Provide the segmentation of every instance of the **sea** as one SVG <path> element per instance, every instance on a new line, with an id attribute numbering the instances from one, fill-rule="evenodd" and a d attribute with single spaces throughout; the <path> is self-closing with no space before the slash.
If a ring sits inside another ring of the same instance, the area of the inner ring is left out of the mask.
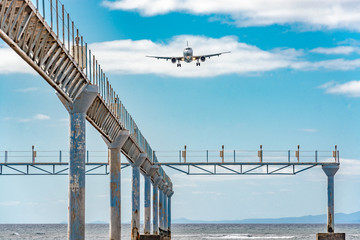
<path id="1" fill-rule="evenodd" d="M 318 224 L 172 224 L 172 240 L 222 240 L 226 239 L 233 240 L 239 239 L 250 240 L 252 239 L 263 240 L 290 239 L 295 240 L 316 240 L 316 233 L 326 231 L 326 226 Z M 16 240 L 20 239 L 24 240 L 41 239 L 54 240 L 67 239 L 67 224 L 0 224 L 0 240 Z M 86 227 L 86 239 L 96 240 L 109 239 L 108 234 L 109 225 L 105 224 L 88 224 Z M 335 226 L 336 232 L 345 232 L 347 240 L 360 240 L 360 224 L 343 224 Z M 125 223 L 122 227 L 122 240 L 130 239 L 130 225 Z"/>

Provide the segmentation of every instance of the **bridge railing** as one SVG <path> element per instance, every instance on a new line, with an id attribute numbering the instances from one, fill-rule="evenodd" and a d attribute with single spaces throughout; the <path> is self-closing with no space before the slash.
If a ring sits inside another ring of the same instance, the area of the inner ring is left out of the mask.
<path id="1" fill-rule="evenodd" d="M 245 162 L 250 163 L 318 163 L 330 162 L 339 163 L 339 150 L 331 151 L 309 151 L 289 150 L 285 151 L 245 150 L 204 150 L 200 151 L 188 150 L 180 150 L 178 151 L 156 151 L 158 158 L 161 159 L 161 163 L 237 163 L 241 163 Z"/>
<path id="2" fill-rule="evenodd" d="M 224 154 L 222 151 L 208 150 L 201 151 L 157 151 L 157 155 L 154 155 L 154 162 L 167 163 L 266 163 L 332 163 L 330 162 L 339 163 L 339 151 L 299 151 L 299 152 L 291 150 L 285 151 L 262 151 L 262 152 L 255 150 L 224 150 Z M 0 163 L 68 163 L 69 159 L 69 151 L 58 150 L 60 151 L 0 151 Z M 108 163 L 108 151 L 86 151 L 86 163 Z M 157 157 L 158 157 L 162 160 L 158 161 Z"/>
<path id="3" fill-rule="evenodd" d="M 65 9 L 64 5 L 58 0 L 30 0 L 37 10 L 40 15 L 44 18 L 46 22 L 56 35 L 58 39 L 63 45 L 64 48 L 85 75 L 90 84 L 98 86 L 100 96 L 104 101 L 106 105 L 112 113 L 119 121 L 125 129 L 129 130 L 133 138 L 142 150 L 147 154 L 149 159 L 153 161 L 154 152 L 147 141 L 137 126 L 134 120 L 120 100 L 119 95 L 114 90 L 112 86 L 109 82 L 108 77 L 93 53 L 89 48 L 87 43 L 67 11 Z"/>
<path id="4" fill-rule="evenodd" d="M 0 151 L 0 163 L 35 163 L 33 164 L 42 163 L 68 163 L 70 155 L 68 150 L 66 151 L 61 150 L 57 151 Z M 86 151 L 86 163 L 108 163 L 108 151 Z"/>

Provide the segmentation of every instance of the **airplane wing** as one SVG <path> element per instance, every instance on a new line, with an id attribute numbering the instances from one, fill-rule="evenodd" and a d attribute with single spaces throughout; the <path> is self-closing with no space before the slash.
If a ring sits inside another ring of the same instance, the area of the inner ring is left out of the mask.
<path id="1" fill-rule="evenodd" d="M 162 59 L 169 60 L 176 59 L 176 61 L 182 61 L 185 59 L 182 57 L 169 57 L 155 56 L 145 56 L 151 58 Z"/>
<path id="2" fill-rule="evenodd" d="M 193 56 L 193 60 L 197 60 L 202 58 L 206 59 L 204 58 L 210 58 L 215 56 L 219 56 L 223 54 L 231 53 L 229 50 L 228 52 L 224 52 L 212 54 L 197 56 Z"/>

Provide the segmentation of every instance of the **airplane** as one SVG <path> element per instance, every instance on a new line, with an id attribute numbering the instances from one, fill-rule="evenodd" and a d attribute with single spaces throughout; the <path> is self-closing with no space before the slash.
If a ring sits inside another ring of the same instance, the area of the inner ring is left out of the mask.
<path id="1" fill-rule="evenodd" d="M 175 64 L 177 61 L 177 67 L 181 67 L 181 65 L 180 61 L 185 61 L 183 62 L 189 63 L 193 61 L 197 61 L 196 64 L 196 66 L 200 66 L 200 61 L 203 62 L 205 62 L 206 58 L 210 58 L 209 59 L 214 56 L 219 56 L 223 54 L 230 53 L 230 52 L 231 51 L 218 53 L 205 55 L 199 56 L 193 56 L 193 50 L 188 45 L 188 41 L 187 43 L 187 47 L 184 49 L 182 57 L 171 57 L 151 56 L 147 56 L 145 57 L 160 59 L 171 60 L 171 62 Z"/>

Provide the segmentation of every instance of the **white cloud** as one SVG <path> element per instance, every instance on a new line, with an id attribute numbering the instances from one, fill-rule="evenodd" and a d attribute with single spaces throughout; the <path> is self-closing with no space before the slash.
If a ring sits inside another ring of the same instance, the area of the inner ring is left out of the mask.
<path id="1" fill-rule="evenodd" d="M 327 55 L 334 54 L 341 54 L 348 55 L 352 53 L 360 53 L 360 48 L 356 47 L 348 46 L 336 46 L 338 47 L 330 48 L 321 48 L 323 47 L 316 48 L 310 51 L 311 52 L 325 54 L 329 54 Z"/>
<path id="2" fill-rule="evenodd" d="M 344 159 L 340 158 L 340 168 L 336 176 L 337 176 L 339 180 L 344 180 L 349 178 L 354 179 L 356 179 L 358 182 L 360 179 L 360 160 L 354 159 Z"/>
<path id="3" fill-rule="evenodd" d="M 339 70 L 340 71 L 345 71 L 354 70 L 360 67 L 360 59 L 346 60 L 348 59 L 339 58 L 337 59 L 325 60 L 316 62 L 304 61 L 299 62 L 291 64 L 293 68 L 300 70 L 306 70 L 310 71 L 322 69 L 326 70 L 335 71 Z"/>
<path id="4" fill-rule="evenodd" d="M 20 205 L 20 201 L 7 201 L 3 202 L 0 202 L 0 206 L 15 206 Z"/>
<path id="5" fill-rule="evenodd" d="M 360 97 L 360 81 L 359 81 L 353 80 L 355 81 L 352 81 L 341 84 L 336 83 L 332 81 L 324 84 L 321 86 L 319 87 L 325 89 L 326 93 L 332 94 L 345 95 L 349 97 Z"/>
<path id="6" fill-rule="evenodd" d="M 318 129 L 305 128 L 303 129 L 299 129 L 300 131 L 305 132 L 309 132 L 313 133 L 314 132 L 318 132 Z"/>
<path id="7" fill-rule="evenodd" d="M 42 114 L 37 114 L 32 118 L 35 120 L 50 120 L 50 117 L 46 115 Z"/>
<path id="8" fill-rule="evenodd" d="M 38 90 L 38 88 L 32 87 L 28 87 L 30 88 L 26 88 L 16 89 L 15 92 L 19 92 L 24 93 L 33 92 Z"/>
<path id="9" fill-rule="evenodd" d="M 190 0 L 116 0 L 114 1 L 104 0 L 103 5 L 111 9 L 116 9 L 128 11 L 136 11 L 146 16 L 151 16 L 173 12 L 183 12 L 200 15 L 209 15 L 214 14 L 228 16 L 239 26 L 264 26 L 276 24 L 287 24 L 300 23 L 311 29 L 318 29 L 322 28 L 331 29 L 339 28 L 360 31 L 360 14 L 359 16 L 360 6 L 358 0 L 277 0 L 270 1 L 266 0 L 249 0 L 245 1 L 231 0 L 225 0 L 221 1 L 215 0 L 200 0 L 196 1 Z"/>
<path id="10" fill-rule="evenodd" d="M 1 46 L 0 44 L 0 73 L 4 74 L 15 73 L 20 73 L 35 74 L 36 72 L 22 59 L 10 48 L 7 46 Z"/>
<path id="11" fill-rule="evenodd" d="M 45 120 L 49 120 L 51 119 L 50 116 L 42 114 L 37 114 L 32 117 L 30 118 L 14 118 L 16 120 L 21 123 L 25 123 L 38 120 L 42 121 Z M 7 120 L 11 120 L 12 118 L 8 117 Z"/>
<path id="12" fill-rule="evenodd" d="M 275 49 L 271 51 L 265 51 L 254 46 L 239 42 L 237 38 L 233 36 L 228 36 L 216 39 L 197 36 L 181 35 L 173 38 L 168 44 L 160 43 L 155 43 L 149 40 L 140 40 L 136 41 L 130 40 L 121 40 L 108 42 L 96 43 L 90 45 L 100 62 L 105 71 L 114 73 L 125 74 L 153 74 L 168 75 L 176 77 L 210 77 L 226 74 L 236 74 L 255 73 L 291 67 L 296 62 L 298 58 L 303 52 L 292 49 Z M 201 55 L 226 51 L 231 51 L 231 53 L 208 59 L 197 68 L 194 63 L 188 64 L 183 62 L 181 68 L 178 68 L 169 61 L 150 58 L 146 58 L 145 55 L 168 56 L 182 56 L 182 51 L 185 46 L 187 40 L 194 49 L 194 55 Z"/>

